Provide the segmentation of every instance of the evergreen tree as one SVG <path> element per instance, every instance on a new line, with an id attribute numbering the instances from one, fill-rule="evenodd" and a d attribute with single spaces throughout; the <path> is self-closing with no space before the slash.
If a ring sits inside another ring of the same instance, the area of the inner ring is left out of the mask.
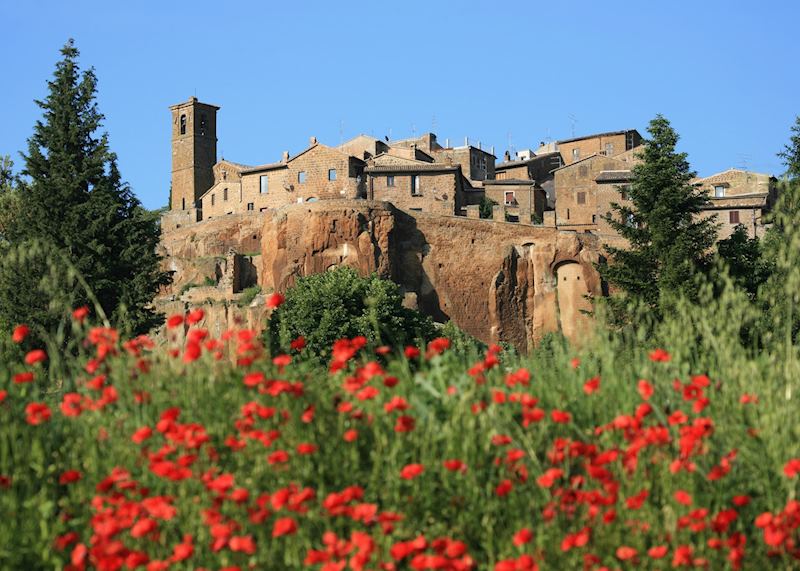
<path id="1" fill-rule="evenodd" d="M 24 158 L 26 183 L 19 195 L 19 212 L 6 234 L 13 248 L 24 249 L 27 244 L 45 244 L 63 254 L 66 265 L 78 271 L 85 279 L 105 313 L 129 333 L 145 332 L 160 321 L 150 304 L 159 287 L 169 282 L 169 275 L 160 271 L 160 259 L 156 251 L 159 238 L 158 221 L 144 210 L 127 185 L 122 182 L 115 155 L 109 149 L 107 133 L 100 133 L 103 117 L 96 105 L 97 79 L 92 69 L 81 72 L 77 61 L 79 53 L 71 39 L 61 50 L 63 58 L 59 61 L 46 98 L 36 102 L 43 111 L 42 119 L 37 121 Z M 24 275 L 0 276 L 0 325 L 7 326 L 22 322 L 46 328 L 51 325 L 41 311 L 29 303 L 7 303 L 20 295 L 10 290 L 34 285 L 43 268 L 27 268 L 23 266 L 14 269 Z M 75 292 L 70 301 L 76 304 L 89 302 L 88 293 Z"/>
<path id="2" fill-rule="evenodd" d="M 756 298 L 759 288 L 769 277 L 772 265 L 763 257 L 761 241 L 757 237 L 750 238 L 744 225 L 738 224 L 729 238 L 719 241 L 717 245 L 718 256 L 724 263 L 733 282 L 747 293 L 748 297 L 752 300 Z"/>
<path id="3" fill-rule="evenodd" d="M 778 154 L 784 161 L 787 168 L 787 178 L 795 180 L 800 179 L 800 115 L 795 119 L 795 123 L 791 128 L 792 135 L 790 137 L 790 142 L 785 146 L 783 151 Z"/>
<path id="4" fill-rule="evenodd" d="M 612 286 L 627 294 L 626 299 L 614 298 L 608 301 L 614 315 L 621 320 L 626 318 L 625 306 L 631 300 L 642 303 L 658 318 L 663 315 L 664 305 L 673 296 L 683 295 L 692 299 L 696 298 L 695 272 L 706 269 L 710 261 L 710 249 L 715 240 L 717 230 L 713 219 L 701 218 L 697 216 L 707 201 L 707 197 L 690 183 L 696 174 L 690 169 L 686 154 L 677 152 L 676 147 L 679 137 L 666 118 L 659 115 L 649 123 L 648 131 L 650 138 L 646 140 L 640 155 L 642 162 L 632 169 L 633 180 L 626 192 L 632 204 L 628 206 L 612 202 L 612 211 L 603 217 L 620 236 L 628 241 L 629 248 L 607 247 L 611 263 L 598 265 L 601 276 Z"/>

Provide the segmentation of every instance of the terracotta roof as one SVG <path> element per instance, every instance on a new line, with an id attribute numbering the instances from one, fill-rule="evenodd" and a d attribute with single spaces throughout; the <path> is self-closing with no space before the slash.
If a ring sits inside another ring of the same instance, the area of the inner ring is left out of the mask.
<path id="1" fill-rule="evenodd" d="M 447 165 L 439 163 L 419 163 L 421 164 L 403 165 L 386 165 L 366 167 L 364 171 L 368 173 L 415 172 L 455 172 L 460 171 L 460 165 Z"/>
<path id="2" fill-rule="evenodd" d="M 287 163 L 282 162 L 278 162 L 274 163 L 265 164 L 249 168 L 242 170 L 242 174 L 246 174 L 264 171 L 270 170 L 274 170 L 280 168 L 287 168 Z"/>
<path id="3" fill-rule="evenodd" d="M 526 179 L 489 179 L 484 181 L 484 186 L 501 185 L 528 185 L 539 186 L 534 180 Z"/>
<path id="4" fill-rule="evenodd" d="M 556 144 L 562 144 L 582 140 L 594 138 L 626 134 L 630 132 L 639 132 L 635 129 L 628 129 L 622 130 L 609 132 L 599 133 L 555 141 L 558 143 Z"/>
<path id="5" fill-rule="evenodd" d="M 606 171 L 601 171 L 595 179 L 595 181 L 600 183 L 623 182 L 632 180 L 633 178 L 631 170 L 604 170 Z"/>
<path id="6" fill-rule="evenodd" d="M 495 171 L 510 168 L 526 165 L 531 163 L 558 155 L 560 156 L 560 152 L 556 151 L 554 152 L 546 153 L 539 155 L 537 155 L 529 159 L 511 161 L 500 163 L 495 166 Z"/>

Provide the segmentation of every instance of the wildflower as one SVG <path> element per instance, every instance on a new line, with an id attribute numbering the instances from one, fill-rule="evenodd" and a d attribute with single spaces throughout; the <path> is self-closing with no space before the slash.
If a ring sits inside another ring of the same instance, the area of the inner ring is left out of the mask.
<path id="1" fill-rule="evenodd" d="M 583 390 L 585 394 L 590 395 L 599 390 L 600 386 L 600 376 L 595 376 L 585 382 L 583 386 Z"/>
<path id="2" fill-rule="evenodd" d="M 648 556 L 653 559 L 660 559 L 664 557 L 668 552 L 668 546 L 664 545 L 654 546 L 648 550 Z"/>
<path id="3" fill-rule="evenodd" d="M 563 476 L 563 471 L 558 468 L 550 468 L 543 473 L 537 480 L 537 484 L 544 488 L 548 488 L 552 487 L 556 480 Z"/>
<path id="4" fill-rule="evenodd" d="M 20 373 L 14 374 L 13 381 L 16 384 L 24 384 L 32 382 L 34 379 L 34 372 L 24 372 Z"/>
<path id="5" fill-rule="evenodd" d="M 281 536 L 294 534 L 297 530 L 297 525 L 294 519 L 287 517 L 276 519 L 273 527 L 272 534 L 273 539 Z"/>
<path id="6" fill-rule="evenodd" d="M 44 350 L 39 349 L 35 349 L 27 353 L 25 357 L 25 363 L 29 365 L 33 365 L 44 361 L 47 359 L 47 355 Z"/>
<path id="7" fill-rule="evenodd" d="M 657 348 L 649 353 L 649 359 L 654 362 L 669 362 L 671 359 L 671 355 L 666 351 L 660 348 Z"/>
<path id="8" fill-rule="evenodd" d="M 306 345 L 306 339 L 302 336 L 300 336 L 290 342 L 290 349 L 299 351 L 303 349 Z"/>
<path id="9" fill-rule="evenodd" d="M 73 470 L 67 470 L 60 475 L 59 479 L 59 483 L 62 485 L 73 483 L 79 481 L 82 477 L 81 471 Z"/>
<path id="10" fill-rule="evenodd" d="M 800 472 L 800 458 L 790 459 L 784 466 L 783 469 L 784 475 L 790 478 L 797 476 Z"/>
<path id="11" fill-rule="evenodd" d="M 204 309 L 198 308 L 189 312 L 185 319 L 186 323 L 189 325 L 193 325 L 198 323 L 203 320 L 205 316 Z"/>
<path id="12" fill-rule="evenodd" d="M 401 470 L 400 475 L 401 479 L 411 480 L 421 475 L 424 471 L 424 466 L 421 464 L 408 464 Z"/>
<path id="13" fill-rule="evenodd" d="M 358 438 L 358 434 L 357 430 L 353 429 L 350 429 L 345 432 L 343 436 L 344 440 L 348 442 L 352 442 L 356 440 Z"/>
<path id="14" fill-rule="evenodd" d="M 650 399 L 654 392 L 654 388 L 648 381 L 644 380 L 639 380 L 638 385 L 638 391 L 642 399 L 646 401 Z"/>
<path id="15" fill-rule="evenodd" d="M 637 553 L 637 550 L 631 547 L 627 546 L 619 546 L 616 551 L 616 557 L 621 560 L 624 561 L 630 560 L 636 557 Z"/>
<path id="16" fill-rule="evenodd" d="M 557 410 L 551 410 L 551 419 L 556 423 L 569 423 L 572 418 L 570 413 L 568 412 Z"/>
<path id="17" fill-rule="evenodd" d="M 415 421 L 413 417 L 404 415 L 398 417 L 394 428 L 395 432 L 401 433 L 410 432 L 414 430 L 415 425 Z"/>
<path id="18" fill-rule="evenodd" d="M 513 486 L 512 482 L 507 479 L 503 479 L 498 485 L 495 490 L 496 495 L 499 497 L 503 497 L 507 495 L 512 490 Z"/>
<path id="19" fill-rule="evenodd" d="M 184 321 L 184 317 L 180 314 L 176 314 L 169 317 L 167 321 L 167 328 L 172 329 L 177 327 L 181 325 Z"/>
<path id="20" fill-rule="evenodd" d="M 533 534 L 531 530 L 527 528 L 523 528 L 514 534 L 513 541 L 514 546 L 520 546 L 530 542 L 533 538 Z"/>
<path id="21" fill-rule="evenodd" d="M 31 425 L 38 425 L 48 421 L 51 416 L 51 410 L 46 404 L 33 402 L 28 404 L 25 409 L 26 415 L 26 422 Z"/>
<path id="22" fill-rule="evenodd" d="M 675 500 L 679 503 L 686 506 L 691 506 L 693 502 L 692 496 L 683 490 L 677 490 L 674 494 Z"/>
<path id="23" fill-rule="evenodd" d="M 271 309 L 276 309 L 285 302 L 285 298 L 281 293 L 275 292 L 268 297 L 266 301 L 266 306 Z"/>
<path id="24" fill-rule="evenodd" d="M 131 439 L 135 444 L 140 444 L 144 441 L 150 438 L 152 434 L 152 429 L 147 426 L 143 426 L 136 430 L 132 436 L 131 435 Z"/>
<path id="25" fill-rule="evenodd" d="M 572 369 L 576 369 L 580 366 L 581 362 L 580 358 L 575 357 L 570 360 L 570 365 Z"/>
<path id="26" fill-rule="evenodd" d="M 89 312 L 89 308 L 87 306 L 83 306 L 76 309 L 72 312 L 72 319 L 80 323 L 88 316 Z"/>
<path id="27" fill-rule="evenodd" d="M 443 466 L 449 471 L 455 472 L 456 471 L 466 472 L 467 468 L 466 464 L 460 460 L 456 459 L 451 459 L 443 461 Z"/>
<path id="28" fill-rule="evenodd" d="M 408 346 L 404 348 L 404 353 L 407 359 L 414 359 L 419 357 L 420 355 L 420 350 L 417 348 L 412 346 Z"/>
<path id="29" fill-rule="evenodd" d="M 15 327 L 12 334 L 12 338 L 13 342 L 18 344 L 23 342 L 28 335 L 30 331 L 29 327 L 23 324 L 20 324 Z"/>

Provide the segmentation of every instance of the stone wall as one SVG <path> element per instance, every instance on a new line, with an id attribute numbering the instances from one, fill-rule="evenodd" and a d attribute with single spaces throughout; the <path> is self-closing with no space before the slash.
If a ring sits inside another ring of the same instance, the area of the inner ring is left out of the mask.
<path id="1" fill-rule="evenodd" d="M 593 236 L 540 227 L 402 211 L 389 204 L 369 201 L 330 201 L 323 203 L 289 206 L 264 218 L 262 269 L 258 278 L 263 289 L 285 291 L 298 277 L 324 271 L 340 265 L 352 266 L 363 274 L 377 273 L 381 277 L 392 279 L 416 299 L 420 309 L 440 321 L 451 319 L 465 331 L 486 342 L 508 342 L 525 352 L 547 332 L 562 331 L 579 343 L 588 319 L 580 310 L 586 308 L 585 295 L 600 295 L 600 279 L 592 265 L 598 260 L 596 241 Z M 572 263 L 565 287 L 560 290 L 559 268 Z M 562 324 L 561 315 L 567 316 L 569 323 Z"/>
<path id="2" fill-rule="evenodd" d="M 456 168 L 445 169 L 440 172 L 405 171 L 399 166 L 395 171 L 390 167 L 375 167 L 378 171 L 367 171 L 369 194 L 375 201 L 390 201 L 398 207 L 407 210 L 415 209 L 425 212 L 433 212 L 445 215 L 453 215 L 462 204 L 463 200 L 458 200 L 457 195 L 459 191 L 460 174 Z M 412 193 L 412 176 L 416 177 L 417 193 Z"/>

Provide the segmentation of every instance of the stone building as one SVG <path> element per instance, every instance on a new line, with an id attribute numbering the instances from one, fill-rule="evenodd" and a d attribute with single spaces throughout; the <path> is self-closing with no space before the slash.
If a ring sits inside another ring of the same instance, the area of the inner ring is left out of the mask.
<path id="1" fill-rule="evenodd" d="M 543 145 L 535 151 L 537 155 L 549 152 L 561 152 L 565 165 L 569 165 L 595 154 L 599 154 L 612 157 L 638 147 L 643 143 L 643 139 L 636 129 L 625 130 L 602 133 L 561 140 Z"/>
<path id="2" fill-rule="evenodd" d="M 694 184 L 709 196 L 709 203 L 702 213 L 705 218 L 716 215 L 719 226 L 719 239 L 728 238 L 738 224 L 744 225 L 750 237 L 762 237 L 767 228 L 763 216 L 774 204 L 777 195 L 776 178 L 770 175 L 732 168 L 717 174 L 695 180 Z"/>
<path id="3" fill-rule="evenodd" d="M 547 201 L 545 190 L 534 180 L 517 179 L 484 180 L 484 190 L 485 196 L 503 207 L 509 221 L 527 224 L 542 224 Z"/>
<path id="4" fill-rule="evenodd" d="M 509 153 L 505 154 L 504 162 L 495 165 L 495 179 L 500 180 L 525 180 L 534 181 L 546 192 L 547 209 L 553 209 L 555 205 L 555 188 L 553 171 L 564 164 L 561 154 L 556 151 L 536 155 L 529 151 L 522 153 L 518 153 L 516 159 L 512 160 Z"/>
<path id="5" fill-rule="evenodd" d="M 220 107 L 199 102 L 196 97 L 191 97 L 188 101 L 170 107 L 172 122 L 172 145 L 171 210 L 190 210 L 197 207 L 199 199 L 214 183 L 213 168 L 217 161 L 216 152 L 217 139 L 216 132 L 216 113 Z"/>
<path id="6" fill-rule="evenodd" d="M 310 147 L 290 159 L 286 153 L 283 161 L 252 167 L 242 168 L 238 171 L 241 181 L 238 189 L 231 185 L 218 182 L 201 197 L 202 217 L 207 219 L 233 213 L 261 212 L 269 208 L 275 208 L 294 203 L 311 202 L 322 199 L 362 198 L 366 195 L 363 174 L 365 162 L 338 149 L 320 144 L 312 137 Z"/>

